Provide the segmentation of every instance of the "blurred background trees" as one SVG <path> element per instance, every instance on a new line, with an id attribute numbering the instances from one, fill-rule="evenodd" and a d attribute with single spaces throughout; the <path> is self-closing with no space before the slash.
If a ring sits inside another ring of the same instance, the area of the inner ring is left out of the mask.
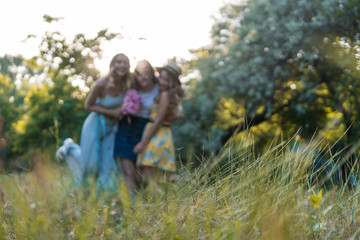
<path id="1" fill-rule="evenodd" d="M 184 103 L 185 117 L 178 124 L 176 134 L 182 141 L 184 149 L 206 154 L 221 149 L 231 137 L 241 136 L 241 131 L 254 125 L 255 141 L 262 145 L 272 140 L 277 132 L 289 137 L 299 131 L 301 138 L 309 139 L 317 132 L 323 133 L 323 136 L 335 141 L 345 133 L 341 140 L 344 146 L 357 143 L 359 138 L 360 48 L 360 1 L 341 1 L 333 0 L 315 1 L 303 0 L 297 1 L 275 0 L 263 0 L 261 1 L 243 1 L 237 4 L 227 4 L 221 10 L 221 17 L 217 19 L 212 28 L 212 44 L 194 52 L 196 59 L 187 65 L 192 70 L 197 69 L 198 76 L 189 85 L 191 92 Z M 204 142 L 211 142 L 211 148 L 203 148 Z"/>
<path id="2" fill-rule="evenodd" d="M 342 138 L 337 142 L 343 146 L 356 145 L 360 136 L 359 112 L 360 108 L 360 47 L 360 0 L 301 0 L 297 1 L 275 0 L 249 0 L 225 5 L 220 10 L 220 16 L 214 20 L 211 45 L 192 51 L 194 60 L 181 62 L 185 74 L 183 79 L 186 90 L 186 98 L 183 103 L 184 115 L 173 127 L 176 145 L 183 158 L 192 153 L 207 155 L 218 152 L 230 139 L 236 142 L 241 141 L 244 130 L 251 128 L 254 134 L 255 145 L 261 149 L 274 139 L 279 133 L 285 137 L 290 137 L 297 133 L 304 139 L 311 139 L 315 132 L 334 142 Z M 104 30 L 92 39 L 88 39 L 82 34 L 78 34 L 70 43 L 58 32 L 46 32 L 42 38 L 38 56 L 29 59 L 7 56 L 0 59 L 1 68 L 0 83 L 1 118 L 3 123 L 3 138 L 7 142 L 1 157 L 8 160 L 22 156 L 31 149 L 44 149 L 53 146 L 52 150 L 66 137 L 71 137 L 78 141 L 82 123 L 87 114 L 82 107 L 87 91 L 99 74 L 94 65 L 94 59 L 101 57 L 101 42 L 109 41 L 118 35 Z M 45 21 L 58 21 L 59 19 L 44 16 Z"/>
<path id="3" fill-rule="evenodd" d="M 110 33 L 106 30 L 101 30 L 95 38 L 88 39 L 82 34 L 78 34 L 70 43 L 60 32 L 45 32 L 39 47 L 39 55 L 26 60 L 20 57 L 5 56 L 0 59 L 1 68 L 0 83 L 0 101 L 1 106 L 0 115 L 3 125 L 2 140 L 5 144 L 1 152 L 5 167 L 15 162 L 21 165 L 28 160 L 28 154 L 35 150 L 48 151 L 54 152 L 62 140 L 70 136 L 78 142 L 82 124 L 88 113 L 84 110 L 83 105 L 86 95 L 91 85 L 99 76 L 99 72 L 94 65 L 94 60 L 102 55 L 100 46 L 103 41 L 109 41 L 119 35 L 114 33 Z M 60 20 L 46 15 L 43 19 L 48 22 Z M 28 38 L 35 36 L 29 34 Z"/>

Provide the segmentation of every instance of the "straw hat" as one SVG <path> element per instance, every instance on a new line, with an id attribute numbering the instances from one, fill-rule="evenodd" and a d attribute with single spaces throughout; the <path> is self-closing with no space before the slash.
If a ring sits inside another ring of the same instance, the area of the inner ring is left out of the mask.
<path id="1" fill-rule="evenodd" d="M 160 73 L 161 70 L 165 70 L 171 73 L 172 74 L 178 79 L 181 74 L 181 69 L 175 64 L 177 63 L 172 62 L 170 62 L 163 67 L 157 68 Z"/>

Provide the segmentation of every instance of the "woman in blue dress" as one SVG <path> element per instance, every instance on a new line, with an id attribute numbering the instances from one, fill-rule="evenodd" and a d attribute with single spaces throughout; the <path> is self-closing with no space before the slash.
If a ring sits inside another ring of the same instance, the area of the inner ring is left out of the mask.
<path id="1" fill-rule="evenodd" d="M 110 70 L 107 76 L 98 79 L 88 95 L 85 104 L 85 109 L 91 112 L 85 121 L 82 127 L 80 142 L 81 153 L 79 161 L 81 169 L 81 176 L 76 179 L 79 182 L 86 182 L 88 177 L 91 176 L 95 178 L 97 182 L 98 189 L 112 190 L 116 191 L 117 173 L 117 167 L 113 156 L 114 142 L 115 134 L 117 130 L 117 120 L 122 114 L 122 106 L 125 93 L 131 84 L 132 80 L 132 75 L 129 70 L 130 64 L 128 57 L 121 53 L 114 56 L 110 64 Z"/>

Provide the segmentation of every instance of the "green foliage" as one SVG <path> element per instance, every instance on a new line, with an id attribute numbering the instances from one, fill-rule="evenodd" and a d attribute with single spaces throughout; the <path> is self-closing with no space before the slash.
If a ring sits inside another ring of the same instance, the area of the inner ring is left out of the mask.
<path id="1" fill-rule="evenodd" d="M 98 78 L 99 71 L 94 67 L 94 59 L 101 57 L 101 53 L 102 51 L 100 46 L 102 41 L 109 41 L 120 34 L 110 33 L 105 29 L 98 32 L 97 36 L 89 39 L 83 34 L 77 34 L 71 42 L 67 42 L 66 38 L 60 32 L 46 32 L 42 39 L 40 46 L 40 55 L 33 58 L 45 67 L 44 69 L 51 78 L 55 78 L 59 75 L 69 77 L 70 80 L 81 79 L 85 81 L 85 86 L 89 87 L 96 78 Z"/>
<path id="2" fill-rule="evenodd" d="M 14 151 L 19 153 L 23 153 L 33 148 L 40 148 L 44 149 L 54 144 L 59 144 L 56 140 L 57 138 L 64 139 L 72 135 L 77 141 L 82 123 L 87 113 L 83 109 L 83 101 L 72 96 L 76 89 L 65 79 L 57 79 L 56 85 L 50 86 L 46 83 L 39 86 L 33 86 L 30 90 L 25 100 L 26 108 L 25 112 L 14 125 L 16 131 L 17 137 L 15 142 Z M 55 135 L 56 131 L 59 131 L 59 136 Z M 58 121 L 58 126 L 55 125 Z M 57 126 L 60 129 L 55 129 Z"/>
<path id="3" fill-rule="evenodd" d="M 348 143 L 354 143 L 359 137 L 359 95 L 357 90 L 359 82 L 360 14 L 358 0 L 348 1 L 327 0 L 321 1 L 254 0 L 225 5 L 221 10 L 221 17 L 217 19 L 212 30 L 212 44 L 194 52 L 197 58 L 191 67 L 200 71 L 200 75 L 193 87 L 194 91 L 191 95 L 191 108 L 185 108 L 185 120 L 203 114 L 207 117 L 206 127 L 189 128 L 185 125 L 180 127 L 180 131 L 188 134 L 187 141 L 204 142 L 213 127 L 220 128 L 218 120 L 223 119 L 223 103 L 228 101 L 236 103 L 242 116 L 236 114 L 229 118 L 228 123 L 233 122 L 232 126 L 224 129 L 221 137 L 223 145 L 233 133 L 243 130 L 248 126 L 257 125 L 264 122 L 274 123 L 282 129 L 287 136 L 291 135 L 301 127 L 303 138 L 309 138 L 318 129 L 324 129 L 333 116 L 339 113 L 342 117 L 335 127 L 343 125 L 349 129 L 343 140 Z M 212 109 L 205 106 L 211 103 Z M 196 145 L 199 151 L 202 146 Z"/>
<path id="4" fill-rule="evenodd" d="M 12 126 L 23 112 L 24 108 L 24 99 L 28 90 L 28 81 L 35 73 L 25 64 L 24 59 L 20 56 L 14 57 L 6 55 L 0 58 L 0 71 L 1 69 L 0 78 L 0 120 L 3 126 L 2 131 L 0 132 L 2 144 L 1 157 L 6 159 L 12 156 L 11 148 L 12 148 L 14 140 L 14 130 Z"/>
<path id="5" fill-rule="evenodd" d="M 13 93 L 15 88 L 14 83 L 11 83 L 10 77 L 4 76 L 0 74 L 0 106 L 1 104 L 0 112 L 2 121 L 4 121 L 4 127 L 5 129 L 9 129 L 10 124 L 16 120 L 18 112 L 17 107 L 13 106 L 14 98 Z"/>
<path id="6" fill-rule="evenodd" d="M 87 114 L 83 107 L 86 94 L 93 83 L 99 76 L 99 72 L 94 65 L 95 59 L 101 57 L 101 43 L 119 36 L 119 34 L 109 32 L 105 29 L 100 31 L 94 38 L 88 38 L 83 34 L 77 34 L 70 43 L 60 32 L 45 31 L 39 49 L 39 55 L 26 60 L 21 57 L 14 57 L 6 56 L 0 60 L 2 74 L 9 76 L 9 78 L 0 76 L 0 91 L 5 91 L 0 98 L 3 107 L 1 119 L 5 123 L 4 130 L 6 141 L 12 144 L 7 144 L 6 150 L 8 154 L 4 155 L 6 161 L 16 157 L 27 158 L 30 149 L 42 149 L 58 147 L 61 140 L 70 137 L 78 142 L 82 124 Z M 48 22 L 59 21 L 63 18 L 54 18 L 45 14 L 44 21 Z M 15 103 L 8 102 L 12 95 Z M 38 37 L 30 34 L 27 38 Z"/>
<path id="7" fill-rule="evenodd" d="M 183 118 L 179 119 L 176 123 L 173 124 L 173 128 L 175 136 L 175 145 L 183 147 L 183 151 L 188 153 L 193 152 L 205 153 L 210 153 L 213 146 L 218 146 L 220 143 L 219 139 L 215 137 L 220 135 L 221 131 L 208 124 L 216 120 L 213 118 L 215 117 L 214 112 L 217 101 L 217 98 L 210 98 L 206 95 L 202 94 L 195 94 L 193 96 L 183 102 L 182 105 L 185 113 L 192 113 Z M 181 142 L 177 142 L 178 139 Z"/>

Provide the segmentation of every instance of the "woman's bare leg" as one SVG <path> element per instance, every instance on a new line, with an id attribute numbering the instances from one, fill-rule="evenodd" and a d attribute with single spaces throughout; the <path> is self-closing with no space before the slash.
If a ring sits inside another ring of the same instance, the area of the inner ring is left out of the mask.
<path id="1" fill-rule="evenodd" d="M 127 159 L 122 159 L 121 162 L 122 168 L 124 175 L 125 181 L 130 190 L 135 190 L 137 186 L 136 175 L 136 168 L 135 161 L 134 161 Z"/>
<path id="2" fill-rule="evenodd" d="M 148 185 L 149 183 L 154 184 L 156 183 L 157 169 L 156 167 L 144 166 L 142 166 L 138 169 L 140 169 L 140 173 Z"/>

